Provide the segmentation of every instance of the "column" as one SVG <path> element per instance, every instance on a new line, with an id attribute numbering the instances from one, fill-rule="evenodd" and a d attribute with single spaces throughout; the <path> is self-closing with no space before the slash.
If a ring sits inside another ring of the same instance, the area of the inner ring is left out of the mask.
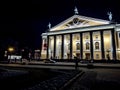
<path id="1" fill-rule="evenodd" d="M 91 55 L 91 59 L 93 59 L 93 44 L 92 33 L 94 32 L 90 32 L 90 47 L 91 51 L 90 49 Z"/>
<path id="2" fill-rule="evenodd" d="M 116 60 L 116 47 L 115 43 L 116 45 L 115 38 L 115 32 L 113 28 L 111 31 L 112 44 L 113 49 L 112 52 L 113 55 L 113 59 Z"/>
<path id="3" fill-rule="evenodd" d="M 61 38 L 62 36 L 62 41 L 61 44 L 62 42 L 61 49 L 61 57 L 63 60 L 64 54 L 64 35 L 62 33 Z"/>
<path id="4" fill-rule="evenodd" d="M 53 57 L 56 58 L 56 35 L 54 35 L 54 50 Z"/>
<path id="5" fill-rule="evenodd" d="M 82 60 L 83 58 L 83 44 L 82 37 L 82 33 L 80 33 L 80 54 Z"/>
<path id="6" fill-rule="evenodd" d="M 49 57 L 49 36 L 47 36 L 47 55 L 46 59 L 50 58 Z"/>
<path id="7" fill-rule="evenodd" d="M 103 33 L 103 31 L 100 31 L 101 41 L 101 53 L 102 59 L 106 59 L 105 58 L 104 46 Z"/>
<path id="8" fill-rule="evenodd" d="M 70 59 L 72 59 L 72 34 L 70 34 Z"/>

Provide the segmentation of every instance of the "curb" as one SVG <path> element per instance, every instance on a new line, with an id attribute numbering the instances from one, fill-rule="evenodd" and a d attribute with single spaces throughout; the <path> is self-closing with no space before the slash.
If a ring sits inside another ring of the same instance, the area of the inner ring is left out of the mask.
<path id="1" fill-rule="evenodd" d="M 76 65 L 68 65 L 62 64 L 64 65 L 60 64 L 38 64 L 30 63 L 27 65 L 36 65 L 49 66 L 71 66 L 69 67 L 74 66 Z"/>
<path id="2" fill-rule="evenodd" d="M 120 66 L 106 66 L 108 65 L 104 66 L 106 65 L 102 66 L 100 65 L 96 65 L 93 63 L 87 63 L 89 64 L 79 65 L 78 64 L 79 69 L 81 67 L 85 67 L 89 69 L 96 68 L 107 68 L 110 69 L 108 68 L 113 69 L 120 69 Z M 71 65 L 59 64 L 51 64 L 53 63 L 47 64 L 39 64 L 41 63 L 37 64 L 33 63 L 28 63 L 28 65 L 35 65 L 48 66 L 64 66 L 71 67 L 75 67 L 75 65 Z"/>

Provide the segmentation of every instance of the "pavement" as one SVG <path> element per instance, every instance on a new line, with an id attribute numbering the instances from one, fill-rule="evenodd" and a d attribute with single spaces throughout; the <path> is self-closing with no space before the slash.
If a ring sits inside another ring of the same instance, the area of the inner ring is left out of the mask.
<path id="1" fill-rule="evenodd" d="M 120 63 L 83 63 L 79 62 L 78 64 L 78 68 L 81 69 L 82 67 L 82 71 L 86 73 L 78 75 L 77 75 L 73 81 L 72 86 L 70 83 L 70 86 L 68 81 L 68 85 L 69 87 L 64 90 L 111 90 L 115 89 L 117 90 L 119 88 L 120 90 L 120 76 L 119 78 L 120 74 Z M 24 68 L 33 68 L 37 69 L 41 68 L 45 68 L 62 69 L 75 69 L 75 63 L 73 62 L 63 62 L 49 63 L 45 63 L 42 61 L 29 61 L 31 62 L 25 61 L 27 62 L 17 62 L 15 63 L 13 62 L 9 64 L 2 64 L 1 62 L 0 67 L 13 67 L 17 68 L 15 67 Z"/>
<path id="2" fill-rule="evenodd" d="M 120 69 L 120 63 L 83 63 L 79 62 L 78 65 L 78 67 L 82 67 L 93 68 L 111 68 L 114 69 L 112 68 L 119 69 Z M 62 66 L 75 67 L 75 63 L 73 62 L 63 62 L 49 63 L 45 63 L 42 61 L 32 61 L 27 63 L 29 64 L 27 65 L 37 65 L 50 66 Z"/>
<path id="3" fill-rule="evenodd" d="M 62 67 L 60 68 L 64 67 L 68 67 L 70 69 L 75 67 L 75 63 L 73 62 L 63 62 L 49 63 L 45 63 L 42 61 L 29 61 L 31 62 L 27 61 L 23 62 L 22 63 L 18 61 L 19 62 L 14 63 L 16 62 L 13 62 L 8 64 L 4 64 L 0 63 L 0 66 L 5 66 L 20 67 L 30 67 L 34 68 L 32 67 L 37 68 L 43 68 L 48 67 L 46 68 L 53 67 Z M 78 65 L 79 69 L 80 67 L 93 68 L 107 68 L 116 69 L 120 69 L 120 63 L 83 63 L 79 62 Z"/>
<path id="4" fill-rule="evenodd" d="M 100 68 L 96 68 L 98 69 L 88 69 L 84 70 L 85 73 L 80 77 L 79 77 L 72 83 L 70 84 L 72 85 L 68 85 L 70 86 L 65 89 L 66 90 L 120 90 L 120 70 L 118 69 L 106 69 L 102 68 L 102 69 Z"/>

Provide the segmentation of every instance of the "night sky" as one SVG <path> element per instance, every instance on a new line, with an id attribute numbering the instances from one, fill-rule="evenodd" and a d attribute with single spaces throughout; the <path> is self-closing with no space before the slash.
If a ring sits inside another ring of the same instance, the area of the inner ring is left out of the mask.
<path id="1" fill-rule="evenodd" d="M 48 28 L 47 26 L 50 21 L 52 25 L 53 26 L 74 15 L 74 7 L 76 6 L 78 9 L 80 15 L 96 18 L 108 20 L 108 16 L 106 12 L 111 11 L 113 15 L 113 21 L 119 23 L 120 21 L 120 17 L 119 2 L 118 2 L 115 0 L 32 0 L 32 2 L 28 3 L 27 1 L 22 3 L 19 3 L 15 5 L 12 3 L 11 3 L 8 5 L 6 5 L 6 4 L 0 7 L 0 48 L 6 48 L 11 45 L 16 46 L 19 48 L 22 48 L 27 47 L 31 49 L 40 49 L 41 41 L 41 33 L 45 32 Z"/>

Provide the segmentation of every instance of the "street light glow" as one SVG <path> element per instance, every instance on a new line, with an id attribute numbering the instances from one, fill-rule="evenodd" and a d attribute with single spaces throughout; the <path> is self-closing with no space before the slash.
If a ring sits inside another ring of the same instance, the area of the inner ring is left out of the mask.
<path id="1" fill-rule="evenodd" d="M 10 52 L 14 51 L 14 48 L 13 47 L 9 47 L 8 49 Z"/>

